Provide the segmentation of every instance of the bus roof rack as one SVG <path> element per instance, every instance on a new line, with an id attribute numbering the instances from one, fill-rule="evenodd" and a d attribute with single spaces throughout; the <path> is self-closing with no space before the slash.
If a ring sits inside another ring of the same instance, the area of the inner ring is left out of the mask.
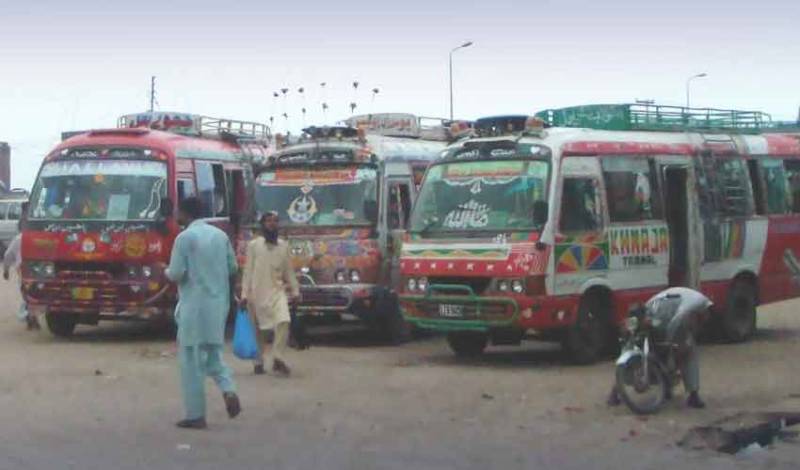
<path id="1" fill-rule="evenodd" d="M 770 115 L 764 112 L 707 108 L 693 108 L 677 106 L 665 106 L 646 103 L 635 104 L 595 104 L 543 110 L 535 115 L 540 118 L 550 127 L 574 127 L 607 130 L 687 131 L 697 130 L 747 133 L 758 133 L 774 126 Z"/>
<path id="2" fill-rule="evenodd" d="M 367 134 L 375 134 L 390 137 L 401 137 L 440 141 L 449 141 L 453 139 L 451 128 L 452 121 L 441 118 L 418 116 L 408 113 L 370 113 L 372 114 L 356 115 L 346 119 L 342 122 L 347 126 L 357 128 L 364 128 Z"/>
<path id="3" fill-rule="evenodd" d="M 229 119 L 217 118 L 199 115 L 184 113 L 156 111 L 124 115 L 118 119 L 118 128 L 145 128 L 165 131 L 188 136 L 218 138 L 234 140 L 255 140 L 268 141 L 272 138 L 270 130 L 267 124 Z"/>

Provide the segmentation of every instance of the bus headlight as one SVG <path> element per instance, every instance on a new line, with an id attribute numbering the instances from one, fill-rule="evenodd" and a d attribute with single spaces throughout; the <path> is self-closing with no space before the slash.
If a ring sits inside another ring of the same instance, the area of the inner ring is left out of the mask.
<path id="1" fill-rule="evenodd" d="M 55 273 L 55 268 L 54 263 L 50 262 L 46 262 L 42 264 L 42 269 L 41 271 L 44 277 L 54 277 Z"/>
<path id="2" fill-rule="evenodd" d="M 426 290 L 428 286 L 428 281 L 426 277 L 421 277 L 417 279 L 417 289 L 420 291 L 426 291 Z"/>
<path id="3" fill-rule="evenodd" d="M 408 291 L 413 292 L 416 290 L 417 286 L 417 282 L 415 278 L 412 277 L 407 280 L 407 287 Z"/>
<path id="4" fill-rule="evenodd" d="M 146 278 L 150 278 L 152 275 L 152 268 L 149 266 L 143 266 L 142 269 L 142 275 Z"/>
<path id="5" fill-rule="evenodd" d="M 336 282 L 341 283 L 345 283 L 347 280 L 347 275 L 345 271 L 344 270 L 340 270 L 335 273 L 335 278 Z"/>
<path id="6" fill-rule="evenodd" d="M 510 287 L 510 285 L 508 280 L 499 280 L 497 284 L 497 287 L 498 291 L 503 292 L 508 292 Z"/>
<path id="7" fill-rule="evenodd" d="M 519 294 L 523 293 L 524 291 L 524 286 L 521 280 L 514 279 L 511 283 L 511 288 L 512 292 Z"/>
<path id="8" fill-rule="evenodd" d="M 361 281 L 359 271 L 354 269 L 350 271 L 350 281 L 353 283 L 358 283 Z"/>

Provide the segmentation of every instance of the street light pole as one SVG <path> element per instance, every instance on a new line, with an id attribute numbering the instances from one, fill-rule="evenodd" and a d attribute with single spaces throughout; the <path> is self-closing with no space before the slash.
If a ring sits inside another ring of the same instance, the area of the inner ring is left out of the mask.
<path id="1" fill-rule="evenodd" d="M 690 87 L 691 81 L 697 78 L 703 78 L 707 76 L 707 74 L 705 73 L 701 73 L 692 76 L 687 79 L 686 84 L 686 108 L 690 108 Z"/>
<path id="2" fill-rule="evenodd" d="M 453 105 L 453 53 L 458 50 L 464 48 L 471 46 L 473 43 L 470 41 L 468 41 L 459 46 L 452 49 L 449 54 L 449 84 L 450 106 L 450 120 L 452 121 L 454 116 Z"/>

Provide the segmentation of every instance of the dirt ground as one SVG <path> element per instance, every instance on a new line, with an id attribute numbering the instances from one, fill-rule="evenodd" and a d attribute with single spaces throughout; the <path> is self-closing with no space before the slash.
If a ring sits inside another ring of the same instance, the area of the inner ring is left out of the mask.
<path id="1" fill-rule="evenodd" d="M 611 410 L 603 404 L 612 378 L 612 362 L 578 368 L 564 362 L 557 347 L 531 342 L 520 348 L 491 348 L 482 359 L 466 362 L 455 359 L 442 338 L 432 337 L 398 347 L 380 346 L 359 330 L 321 334 L 310 351 L 290 352 L 291 380 L 252 375 L 251 365 L 227 355 L 228 363 L 234 367 L 244 410 L 237 420 L 228 420 L 220 396 L 209 381 L 209 430 L 183 431 L 173 426 L 182 413 L 173 340 L 140 325 L 106 323 L 99 328 L 80 327 L 71 341 L 55 339 L 46 331 L 30 333 L 13 317 L 18 300 L 13 283 L 1 283 L 0 294 L 5 311 L 0 320 L 0 469 L 206 469 L 237 468 L 301 469 L 556 468 L 654 468 L 797 468 L 800 446 L 787 442 L 745 457 L 679 448 L 675 443 L 692 427 L 744 411 L 800 411 L 800 377 L 796 368 L 800 350 L 800 302 L 786 303 L 761 308 L 758 337 L 744 345 L 704 345 L 701 351 L 703 392 L 709 408 L 691 412 L 684 407 L 682 393 L 659 416 L 637 419 L 624 408 Z"/>

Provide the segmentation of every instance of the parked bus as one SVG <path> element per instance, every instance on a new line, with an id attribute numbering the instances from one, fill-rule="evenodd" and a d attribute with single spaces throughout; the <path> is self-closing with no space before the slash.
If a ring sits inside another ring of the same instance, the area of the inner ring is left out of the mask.
<path id="1" fill-rule="evenodd" d="M 259 212 L 274 211 L 279 213 L 285 235 L 289 241 L 293 265 L 300 280 L 301 298 L 297 313 L 302 317 L 324 317 L 333 321 L 359 319 L 387 334 L 395 342 L 405 337 L 408 329 L 399 312 L 393 287 L 399 279 L 398 257 L 402 235 L 407 226 L 418 183 L 425 169 L 447 145 L 450 132 L 443 120 L 429 120 L 406 114 L 374 114 L 349 118 L 344 126 L 306 128 L 302 138 L 279 149 L 257 176 L 256 204 Z"/>
<path id="2" fill-rule="evenodd" d="M 763 113 L 634 105 L 591 105 L 543 112 L 536 117 L 514 116 L 481 119 L 475 123 L 475 135 L 450 146 L 443 158 L 429 168 L 412 214 L 409 240 L 403 245 L 401 305 L 408 320 L 417 326 L 447 332 L 450 348 L 458 355 L 479 355 L 488 344 L 517 344 L 530 332 L 561 341 L 570 356 L 579 363 L 592 362 L 613 347 L 619 326 L 631 307 L 670 285 L 699 289 L 716 303 L 714 325 L 730 341 L 745 341 L 756 329 L 756 305 L 798 296 L 800 265 L 796 258 L 800 244 L 800 142 L 796 136 L 762 131 L 770 129 L 769 117 Z"/>
<path id="3" fill-rule="evenodd" d="M 147 319 L 171 321 L 177 292 L 167 281 L 163 272 L 169 260 L 172 244 L 179 231 L 175 206 L 186 197 L 198 196 L 205 202 L 206 220 L 224 230 L 236 241 L 242 225 L 252 222 L 250 203 L 253 184 L 251 161 L 265 158 L 270 135 L 266 125 L 177 113 L 156 112 L 122 116 L 116 128 L 89 131 L 67 138 L 45 157 L 31 195 L 27 226 L 23 234 L 22 291 L 29 308 L 46 312 L 47 327 L 57 336 L 70 336 L 77 324 L 97 324 L 99 320 Z"/>

